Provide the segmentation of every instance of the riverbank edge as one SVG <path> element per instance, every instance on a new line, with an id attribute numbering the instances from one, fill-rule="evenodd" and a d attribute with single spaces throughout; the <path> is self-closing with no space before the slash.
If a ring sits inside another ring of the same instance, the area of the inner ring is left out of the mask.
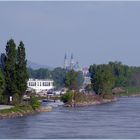
<path id="1" fill-rule="evenodd" d="M 119 97 L 140 97 L 140 93 L 133 93 L 129 94 L 119 94 L 115 96 Z"/>
<path id="2" fill-rule="evenodd" d="M 10 119 L 14 118 L 21 117 L 29 115 L 32 115 L 43 112 L 51 112 L 52 111 L 52 107 L 51 106 L 41 107 L 43 106 L 39 107 L 40 108 L 33 110 L 35 109 L 23 110 L 15 112 L 5 113 L 0 113 L 0 120 L 3 119 Z"/>
<path id="3" fill-rule="evenodd" d="M 103 99 L 99 101 L 97 100 L 92 101 L 88 102 L 84 101 L 86 102 L 79 102 L 71 104 L 67 104 L 67 103 L 63 105 L 66 107 L 78 107 L 91 106 L 103 104 L 114 102 L 118 100 L 117 97 L 112 98 L 114 99 Z"/>

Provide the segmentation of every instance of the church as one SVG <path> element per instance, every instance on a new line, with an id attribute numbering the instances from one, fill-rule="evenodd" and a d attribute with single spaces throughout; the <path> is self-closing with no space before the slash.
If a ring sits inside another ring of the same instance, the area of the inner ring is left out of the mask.
<path id="1" fill-rule="evenodd" d="M 68 59 L 67 54 L 65 54 L 64 59 L 64 69 L 68 70 L 81 71 L 82 71 L 82 68 L 80 66 L 78 61 L 75 62 L 73 55 L 74 54 L 71 54 L 70 61 Z"/>
<path id="2" fill-rule="evenodd" d="M 76 72 L 81 71 L 83 74 L 84 79 L 83 86 L 83 87 L 87 87 L 86 86 L 91 84 L 90 75 L 88 70 L 89 69 L 85 67 L 85 68 L 80 67 L 79 63 L 77 62 L 79 61 L 75 62 L 73 55 L 74 54 L 71 54 L 70 61 L 68 61 L 67 54 L 65 54 L 64 59 L 64 69 L 69 70 L 67 71 L 71 70 L 78 71 Z"/>

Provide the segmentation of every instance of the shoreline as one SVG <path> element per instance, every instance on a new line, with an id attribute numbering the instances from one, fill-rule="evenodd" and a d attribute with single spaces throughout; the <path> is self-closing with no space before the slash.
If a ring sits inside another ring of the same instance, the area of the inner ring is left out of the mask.
<path id="1" fill-rule="evenodd" d="M 16 112 L 4 113 L 0 113 L 0 120 L 5 119 L 9 119 L 21 117 L 29 115 L 37 114 L 43 112 L 51 112 L 52 111 L 52 107 L 51 106 L 47 106 L 45 107 L 41 107 L 37 109 L 33 110 L 34 109 L 30 109 L 25 111 L 26 110 L 21 110 Z"/>
<path id="2" fill-rule="evenodd" d="M 120 97 L 140 97 L 140 93 L 131 93 L 133 94 L 129 94 L 123 95 L 124 94 L 120 95 L 122 94 L 119 95 L 119 94 L 115 96 Z"/>
<path id="3" fill-rule="evenodd" d="M 91 106 L 104 104 L 114 102 L 118 100 L 115 96 L 113 99 L 103 99 L 99 101 L 97 100 L 88 102 L 84 101 L 86 102 L 79 102 L 71 104 L 66 103 L 66 104 L 63 105 L 66 107 L 78 107 Z"/>
<path id="4" fill-rule="evenodd" d="M 30 108 L 26 110 L 22 110 L 22 109 L 16 112 L 12 111 L 13 112 L 3 113 L 0 112 L 0 120 L 5 119 L 10 119 L 14 118 L 23 117 L 28 115 L 32 115 L 44 112 L 51 112 L 53 108 L 51 107 L 53 106 L 41 106 L 40 108 L 36 109 L 35 110 Z M 109 103 L 115 102 L 117 101 L 119 97 L 140 97 L 140 93 L 134 93 L 136 94 L 124 95 L 120 95 L 116 96 L 112 99 L 103 99 L 91 101 L 87 101 L 79 102 L 75 103 L 73 101 L 70 105 L 70 103 L 66 103 L 62 106 L 67 107 L 77 107 L 92 106 L 104 104 Z"/>

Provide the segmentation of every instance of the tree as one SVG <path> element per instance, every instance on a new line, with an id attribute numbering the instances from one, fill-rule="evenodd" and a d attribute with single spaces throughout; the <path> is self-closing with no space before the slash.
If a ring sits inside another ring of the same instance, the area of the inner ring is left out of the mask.
<path id="1" fill-rule="evenodd" d="M 123 86 L 124 87 L 129 85 L 131 74 L 132 71 L 131 71 L 130 67 L 126 66 L 128 65 L 124 65 L 120 62 L 114 61 L 116 62 L 109 62 L 109 66 L 111 67 L 113 75 L 114 75 L 115 79 L 115 86 Z"/>
<path id="2" fill-rule="evenodd" d="M 1 70 L 0 71 L 0 102 L 3 102 L 4 97 L 5 83 L 4 76 Z"/>
<path id="3" fill-rule="evenodd" d="M 5 77 L 6 91 L 6 95 L 9 103 L 10 101 L 10 96 L 12 96 L 17 93 L 16 76 L 16 45 L 13 39 L 12 39 L 8 41 L 6 47 L 6 55 L 5 68 L 4 73 Z"/>
<path id="4" fill-rule="evenodd" d="M 21 99 L 23 94 L 24 94 L 27 88 L 28 73 L 27 69 L 27 65 L 26 54 L 24 45 L 22 41 L 21 41 L 17 49 L 17 55 L 16 70 L 16 78 L 17 84 L 16 82 L 17 86 L 17 89 L 19 94 L 19 98 Z"/>
<path id="5" fill-rule="evenodd" d="M 115 81 L 115 79 L 112 73 L 112 72 L 111 68 L 107 65 L 101 65 L 95 66 L 94 64 L 93 68 L 91 65 L 89 72 L 90 70 L 91 76 L 91 81 L 93 89 L 96 93 L 100 95 L 101 94 L 107 93 L 111 93 L 111 90 L 114 85 Z"/>
<path id="6" fill-rule="evenodd" d="M 65 80 L 65 86 L 71 90 L 77 90 L 79 88 L 78 83 L 78 73 L 73 70 L 72 70 L 68 72 L 67 72 Z"/>
<path id="7" fill-rule="evenodd" d="M 78 86 L 81 87 L 83 85 L 84 79 L 83 73 L 80 71 L 77 72 L 78 76 L 77 79 L 78 77 Z"/>
<path id="8" fill-rule="evenodd" d="M 59 67 L 55 68 L 52 72 L 52 79 L 54 80 L 57 87 L 64 87 L 65 83 L 66 71 L 66 70 Z"/>

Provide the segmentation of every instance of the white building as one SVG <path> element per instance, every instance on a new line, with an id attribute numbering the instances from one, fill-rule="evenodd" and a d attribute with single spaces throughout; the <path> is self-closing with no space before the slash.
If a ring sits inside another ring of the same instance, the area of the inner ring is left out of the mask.
<path id="1" fill-rule="evenodd" d="M 44 91 L 47 91 L 54 88 L 54 81 L 53 80 L 45 79 L 29 79 L 27 83 L 27 87 L 30 89 L 36 90 L 35 91 L 36 93 Z"/>

